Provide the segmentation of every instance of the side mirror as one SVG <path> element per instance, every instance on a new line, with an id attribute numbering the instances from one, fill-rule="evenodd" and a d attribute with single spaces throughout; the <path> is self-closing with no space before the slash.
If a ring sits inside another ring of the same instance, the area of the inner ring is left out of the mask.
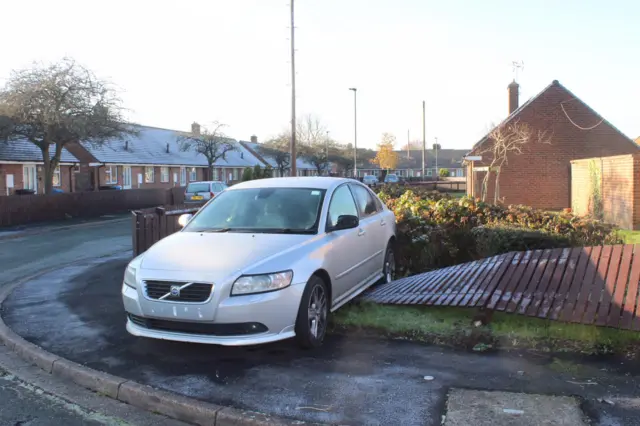
<path id="1" fill-rule="evenodd" d="M 178 219 L 178 224 L 182 227 L 186 226 L 186 224 L 190 221 L 193 216 L 192 214 L 182 214 Z"/>
<path id="2" fill-rule="evenodd" d="M 359 224 L 359 217 L 352 215 L 340 215 L 336 224 L 331 230 L 334 231 L 356 228 Z"/>

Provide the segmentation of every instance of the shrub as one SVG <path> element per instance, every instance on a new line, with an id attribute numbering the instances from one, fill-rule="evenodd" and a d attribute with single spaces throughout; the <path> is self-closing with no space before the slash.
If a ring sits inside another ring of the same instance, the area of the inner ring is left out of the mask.
<path id="1" fill-rule="evenodd" d="M 243 171 L 242 177 L 242 181 L 248 181 L 253 180 L 253 169 L 250 167 L 245 167 L 245 169 Z"/>
<path id="2" fill-rule="evenodd" d="M 507 206 L 487 204 L 467 197 L 456 199 L 444 194 L 419 188 L 396 185 L 382 187 L 378 195 L 385 204 L 395 213 L 397 222 L 399 272 L 406 274 L 411 274 L 510 251 L 578 246 L 584 246 L 621 243 L 615 226 L 591 219 L 575 217 L 569 213 L 548 212 L 524 206 Z"/>

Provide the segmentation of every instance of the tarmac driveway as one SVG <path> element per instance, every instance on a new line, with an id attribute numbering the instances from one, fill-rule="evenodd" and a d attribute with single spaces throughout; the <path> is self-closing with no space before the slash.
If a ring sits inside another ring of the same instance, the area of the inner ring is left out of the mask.
<path id="1" fill-rule="evenodd" d="M 434 347 L 396 341 L 368 340 L 342 336 L 329 336 L 323 348 L 315 351 L 302 351 L 289 341 L 258 347 L 234 348 L 151 340 L 130 336 L 125 329 L 125 316 L 120 299 L 121 281 L 125 265 L 131 256 L 130 252 L 108 258 L 88 261 L 84 266 L 75 265 L 42 276 L 19 287 L 5 303 L 2 315 L 8 326 L 27 339 L 58 355 L 100 370 L 136 381 L 215 403 L 312 421 L 343 424 L 366 424 L 439 425 L 445 409 L 447 392 L 452 388 L 465 388 L 580 396 L 587 411 L 600 424 L 640 424 L 638 408 L 623 401 L 632 401 L 640 392 L 640 386 L 629 366 L 591 361 L 567 372 L 549 368 L 552 357 L 542 355 L 461 353 Z M 615 405 L 597 401 L 602 398 L 615 399 Z M 434 380 L 425 380 L 425 376 L 433 376 Z M 597 384 L 584 385 L 588 380 Z"/>

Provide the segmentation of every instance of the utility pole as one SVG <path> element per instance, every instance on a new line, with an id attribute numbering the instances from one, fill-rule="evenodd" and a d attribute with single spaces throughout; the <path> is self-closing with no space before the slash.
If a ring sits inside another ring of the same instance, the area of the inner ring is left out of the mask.
<path id="1" fill-rule="evenodd" d="M 423 124 L 422 128 L 423 138 L 422 161 L 422 180 L 424 181 L 425 180 L 425 176 L 426 144 L 426 126 L 425 122 L 426 118 L 426 105 L 425 101 L 422 102 L 423 116 Z"/>
<path id="2" fill-rule="evenodd" d="M 296 98 L 295 79 L 296 75 L 295 66 L 295 38 L 294 15 L 294 0 L 290 0 L 290 13 L 291 35 L 290 39 L 291 41 L 291 79 L 292 95 L 291 124 L 290 157 L 290 162 L 291 176 L 297 176 L 296 135 Z"/>
<path id="3" fill-rule="evenodd" d="M 329 170 L 330 163 L 329 162 L 329 132 L 327 129 L 327 134 L 325 146 L 326 150 L 326 171 L 328 177 L 330 175 Z"/>
<path id="4" fill-rule="evenodd" d="M 436 180 L 439 180 L 438 159 L 438 151 L 439 147 L 438 143 L 438 139 L 439 138 L 435 137 L 435 158 L 436 176 Z"/>
<path id="5" fill-rule="evenodd" d="M 357 88 L 350 88 L 349 90 L 353 91 L 354 95 L 354 177 L 357 178 L 357 122 Z"/>

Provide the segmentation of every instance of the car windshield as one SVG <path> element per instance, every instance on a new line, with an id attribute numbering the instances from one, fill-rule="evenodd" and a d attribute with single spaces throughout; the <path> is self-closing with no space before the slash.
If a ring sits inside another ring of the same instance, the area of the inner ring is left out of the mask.
<path id="1" fill-rule="evenodd" d="M 186 193 L 206 192 L 209 192 L 210 187 L 208 183 L 190 183 L 187 187 Z"/>
<path id="2" fill-rule="evenodd" d="M 183 230 L 187 232 L 247 232 L 317 234 L 319 218 L 325 190 L 304 188 L 250 188 L 230 190 L 222 193 L 200 211 L 188 224 Z"/>

